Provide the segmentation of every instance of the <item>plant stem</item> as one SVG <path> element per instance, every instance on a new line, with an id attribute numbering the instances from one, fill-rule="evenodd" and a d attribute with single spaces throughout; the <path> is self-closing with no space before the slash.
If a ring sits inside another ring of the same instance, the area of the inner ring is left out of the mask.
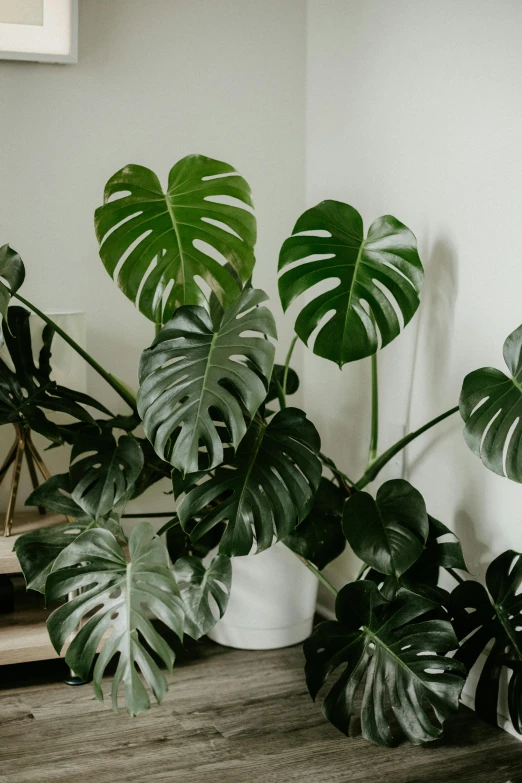
<path id="1" fill-rule="evenodd" d="M 41 311 L 34 305 L 18 293 L 11 293 L 15 297 L 54 329 L 56 333 L 60 335 L 98 374 L 106 380 L 109 384 L 130 407 L 134 411 L 136 411 L 136 399 L 135 395 L 123 382 L 107 371 L 91 356 L 48 316 Z"/>
<path id="2" fill-rule="evenodd" d="M 277 378 L 274 375 L 274 379 L 276 387 L 278 400 L 280 405 L 280 409 L 282 410 L 287 407 L 286 404 L 286 396 L 283 391 L 283 389 Z"/>
<path id="3" fill-rule="evenodd" d="M 377 456 L 378 443 L 379 421 L 378 378 L 378 367 L 377 352 L 371 356 L 371 430 L 369 452 L 368 463 L 367 468 L 373 463 Z"/>
<path id="4" fill-rule="evenodd" d="M 449 567 L 445 567 L 445 569 L 458 583 L 462 583 L 465 581 L 453 568 Z"/>
<path id="5" fill-rule="evenodd" d="M 291 341 L 285 362 L 284 368 L 282 388 L 283 394 L 285 401 L 285 407 L 286 405 L 286 400 L 287 382 L 290 363 L 295 346 L 298 339 L 298 337 L 296 334 Z"/>
<path id="6" fill-rule="evenodd" d="M 342 484 L 345 489 L 350 493 L 351 489 L 354 485 L 354 482 L 343 472 L 339 469 L 332 459 L 328 457 L 323 453 L 319 451 L 319 457 L 323 464 L 331 470 L 334 475 L 338 476 L 342 480 Z"/>
<path id="7" fill-rule="evenodd" d="M 155 323 L 155 336 L 159 336 L 158 335 L 163 327 L 163 324 L 159 323 Z"/>
<path id="8" fill-rule="evenodd" d="M 329 581 L 310 561 L 303 557 L 295 553 L 294 553 L 301 561 L 314 575 L 334 596 L 337 596 L 338 592 L 336 589 Z"/>
<path id="9" fill-rule="evenodd" d="M 373 462 L 355 485 L 355 490 L 361 490 L 375 478 L 383 467 L 398 453 L 416 438 L 437 424 L 458 411 L 460 407 L 456 406 L 441 414 L 413 432 L 407 435 L 398 441 Z"/>

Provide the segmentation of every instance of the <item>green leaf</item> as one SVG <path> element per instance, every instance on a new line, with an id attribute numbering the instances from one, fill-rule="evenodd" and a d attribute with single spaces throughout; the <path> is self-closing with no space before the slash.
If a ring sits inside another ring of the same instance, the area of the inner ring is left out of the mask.
<path id="1" fill-rule="evenodd" d="M 143 453 L 144 462 L 143 467 L 138 477 L 135 482 L 132 497 L 136 498 L 158 481 L 164 478 L 170 478 L 172 467 L 157 455 L 147 438 L 136 438 Z"/>
<path id="2" fill-rule="evenodd" d="M 0 358 L 0 424 L 17 423 L 25 425 L 56 443 L 64 443 L 61 427 L 48 419 L 43 411 L 56 411 L 65 413 L 79 421 L 93 423 L 93 417 L 83 405 L 111 414 L 106 408 L 88 395 L 59 386 L 51 377 L 51 349 L 54 330 L 47 325 L 43 331 L 43 346 L 40 352 L 38 364 L 34 362 L 29 322 L 30 314 L 24 307 L 10 306 L 7 320 L 3 325 L 3 334 L 6 346 L 14 367 L 14 372 Z"/>
<path id="3" fill-rule="evenodd" d="M 18 253 L 11 248 L 7 244 L 0 247 L 0 319 L 8 319 L 8 308 L 9 302 L 13 294 L 20 288 L 24 281 L 25 275 L 25 271 L 23 263 Z"/>
<path id="4" fill-rule="evenodd" d="M 357 556 L 367 564 L 381 573 L 399 578 L 422 554 L 429 530 L 428 517 L 425 504 L 421 494 L 407 481 L 400 479 L 386 481 L 379 489 L 375 500 L 366 492 L 356 492 L 346 501 L 343 514 L 343 531 L 350 545 Z"/>
<path id="5" fill-rule="evenodd" d="M 373 222 L 365 240 L 362 218 L 354 208 L 341 202 L 328 200 L 305 212 L 296 223 L 292 236 L 283 243 L 279 260 L 279 293 L 285 312 L 295 299 L 319 283 L 328 283 L 329 290 L 314 296 L 301 311 L 295 323 L 295 332 L 306 344 L 316 328 L 320 326 L 313 348 L 315 354 L 335 362 L 341 367 L 346 363 L 371 355 L 391 342 L 401 332 L 401 319 L 405 326 L 417 311 L 423 278 L 423 268 L 417 251 L 416 240 L 412 232 L 392 216 L 387 215 Z M 333 312 L 333 316 L 326 322 L 326 316 Z M 402 315 L 399 319 L 396 306 Z M 320 259 L 310 258 L 319 255 Z"/>
<path id="6" fill-rule="evenodd" d="M 207 569 L 199 557 L 190 556 L 177 559 L 174 568 L 174 575 L 180 591 L 185 613 L 185 632 L 196 640 L 208 633 L 225 613 L 230 593 L 232 578 L 232 567 L 230 559 L 224 555 L 219 554 L 212 559 Z M 212 598 L 217 611 L 215 616 L 211 603 Z"/>
<path id="7" fill-rule="evenodd" d="M 335 670 L 342 664 L 346 666 L 324 700 L 323 711 L 330 722 L 346 735 L 354 712 L 355 696 L 359 687 L 363 687 L 361 721 L 363 737 L 381 745 L 392 745 L 393 740 L 386 709 L 389 703 L 402 731 L 414 745 L 441 737 L 443 720 L 457 710 L 464 679 L 464 667 L 459 661 L 441 655 L 457 648 L 458 643 L 450 623 L 444 620 L 418 620 L 433 608 L 434 603 L 402 589 L 393 601 L 387 602 L 373 582 L 359 581 L 344 586 L 337 596 L 335 610 L 337 620 L 320 623 L 304 644 L 307 685 L 313 700 Z"/>
<path id="8" fill-rule="evenodd" d="M 86 530 L 91 523 L 84 521 L 59 525 L 35 530 L 24 534 L 17 539 L 14 548 L 19 561 L 28 588 L 43 593 L 45 589 L 46 579 L 51 572 L 58 555 Z"/>
<path id="9" fill-rule="evenodd" d="M 172 518 L 160 528 L 158 535 L 166 535 L 166 544 L 171 562 L 174 564 L 181 558 L 194 555 L 200 558 L 204 558 L 209 552 L 217 547 L 222 536 L 224 525 L 218 525 L 213 528 L 196 542 L 192 542 L 189 535 L 181 526 L 177 514 L 174 514 Z"/>
<path id="10" fill-rule="evenodd" d="M 161 331 L 152 346 L 142 354 L 139 377 L 138 410 L 143 419 L 146 434 L 159 456 L 184 473 L 195 472 L 202 468 L 211 469 L 223 462 L 223 446 L 220 433 L 225 422 L 233 447 L 237 448 L 247 429 L 247 422 L 255 413 L 266 395 L 274 358 L 274 346 L 265 336 L 276 337 L 275 321 L 269 310 L 260 304 L 268 298 L 262 291 L 246 288 L 239 299 L 215 323 L 202 307 L 181 307 Z M 199 454 L 200 446 L 206 448 L 206 457 Z M 256 371 L 249 366 L 249 361 L 255 366 Z M 253 337 L 244 332 L 257 333 Z"/>
<path id="11" fill-rule="evenodd" d="M 219 548 L 220 553 L 230 556 L 250 554 L 255 535 L 258 553 L 271 546 L 274 538 L 279 539 L 288 535 L 299 521 L 303 520 L 309 512 L 321 477 L 321 464 L 317 456 L 320 449 L 320 440 L 316 429 L 303 412 L 294 408 L 286 408 L 278 413 L 269 424 L 254 422 L 235 456 L 228 465 L 202 483 L 189 490 L 177 508 L 182 527 L 190 532 L 192 541 L 197 541 L 217 524 L 227 522 Z"/>
<path id="12" fill-rule="evenodd" d="M 323 570 L 329 563 L 341 554 L 345 550 L 346 541 L 342 528 L 342 515 L 346 494 L 336 484 L 322 476 L 309 515 L 284 540 L 285 545 L 302 557 L 312 562 L 319 570 Z"/>
<path id="13" fill-rule="evenodd" d="M 114 536 L 108 530 L 94 529 L 85 532 L 62 552 L 55 564 L 55 570 L 47 577 L 46 598 L 48 602 L 67 598 L 69 593 L 79 590 L 79 594 L 53 612 L 46 623 L 53 644 L 58 654 L 81 622 L 85 621 L 68 648 L 65 659 L 74 672 L 84 679 L 88 679 L 97 649 L 101 651 L 94 667 L 93 680 L 96 697 L 103 701 L 102 678 L 108 663 L 118 654 L 118 662 L 112 685 L 113 709 L 118 710 L 118 692 L 120 684 L 124 684 L 127 710 L 133 716 L 150 708 L 149 696 L 140 676 L 144 678 L 159 703 L 167 692 L 167 681 L 150 653 L 155 653 L 171 671 L 174 661 L 174 653 L 148 618 L 151 613 L 181 638 L 183 633 L 183 608 L 175 580 L 169 569 L 167 551 L 150 524 L 142 522 L 132 531 L 129 542 L 130 558 L 129 562 Z"/>
<path id="14" fill-rule="evenodd" d="M 467 573 L 468 569 L 464 559 L 461 544 L 452 531 L 438 520 L 428 514 L 429 528 L 428 538 L 424 550 L 418 559 L 403 576 L 403 581 L 407 578 L 410 584 L 419 583 L 438 585 L 441 570 L 450 568 L 461 570 Z M 441 541 L 440 539 L 451 535 L 455 540 L 451 541 Z"/>
<path id="15" fill-rule="evenodd" d="M 454 625 L 459 639 L 463 640 L 456 656 L 469 670 L 483 653 L 487 656 L 481 671 L 475 694 L 475 709 L 479 717 L 494 725 L 497 723 L 497 711 L 501 674 L 504 665 L 513 671 L 508 686 L 508 703 L 510 718 L 516 731 L 522 734 L 522 595 L 520 589 L 522 582 L 522 555 L 509 549 L 496 558 L 489 566 L 486 573 L 486 588 L 477 582 L 467 581 L 458 585 L 452 593 L 452 599 L 456 614 Z"/>
<path id="16" fill-rule="evenodd" d="M 487 468 L 497 474 L 522 484 L 522 324 L 506 338 L 503 350 L 504 359 L 511 373 L 511 377 L 496 369 L 488 367 L 477 370 L 467 375 L 464 380 L 459 403 L 461 416 L 465 423 L 464 438 L 471 451 L 480 458 Z"/>
<path id="17" fill-rule="evenodd" d="M 29 495 L 25 505 L 41 507 L 73 518 L 75 522 L 36 530 L 24 534 L 18 538 L 15 547 L 28 588 L 44 593 L 46 577 L 53 569 L 56 558 L 74 540 L 87 529 L 94 527 L 100 527 L 111 531 L 120 542 L 126 541 L 120 523 L 120 517 L 125 508 L 127 497 L 120 499 L 118 505 L 112 508 L 103 516 L 96 518 L 87 513 L 72 497 L 74 489 L 69 473 L 54 475 L 44 482 Z"/>
<path id="18" fill-rule="evenodd" d="M 73 489 L 69 473 L 53 475 L 37 487 L 27 498 L 25 505 L 39 507 L 67 516 L 69 516 L 78 521 L 92 521 L 92 517 L 81 508 L 71 496 Z"/>
<path id="19" fill-rule="evenodd" d="M 91 518 L 96 519 L 104 516 L 121 503 L 127 501 L 132 495 L 134 484 L 143 467 L 143 453 L 137 440 L 133 436 L 123 435 L 117 443 L 111 431 L 85 427 L 78 435 L 71 452 L 70 475 L 72 488 L 72 498 Z"/>
<path id="20" fill-rule="evenodd" d="M 284 365 L 275 364 L 273 370 L 269 388 L 265 401 L 266 404 L 278 398 L 278 391 L 277 384 L 279 384 L 282 388 L 285 369 Z M 288 370 L 286 392 L 287 397 L 296 393 L 299 387 L 299 379 L 297 374 L 290 366 Z"/>
<path id="21" fill-rule="evenodd" d="M 246 282 L 251 276 L 255 260 L 256 220 L 249 209 L 252 205 L 250 189 L 246 181 L 228 164 L 199 155 L 189 155 L 175 164 L 169 175 L 167 193 L 163 192 L 159 179 L 150 169 L 136 165 L 127 165 L 108 180 L 104 193 L 104 204 L 95 211 L 95 225 L 102 260 L 107 270 L 125 294 L 145 316 L 155 323 L 165 323 L 181 305 L 202 305 L 206 298 L 196 278 L 200 278 L 209 286 L 223 306 L 229 306 L 241 293 L 235 277 L 225 266 L 226 261 L 242 282 Z M 223 263 L 215 260 L 216 251 Z M 233 199 L 233 205 L 221 202 Z"/>

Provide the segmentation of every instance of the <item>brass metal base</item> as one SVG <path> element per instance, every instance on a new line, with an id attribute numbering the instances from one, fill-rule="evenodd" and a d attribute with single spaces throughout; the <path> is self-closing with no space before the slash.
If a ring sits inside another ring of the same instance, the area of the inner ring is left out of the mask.
<path id="1" fill-rule="evenodd" d="M 6 477 L 9 469 L 13 464 L 13 471 L 7 508 L 5 516 L 4 533 L 6 537 L 11 535 L 20 478 L 24 457 L 26 461 L 33 488 L 36 489 L 39 485 L 37 473 L 37 468 L 46 481 L 51 475 L 36 448 L 32 440 L 30 429 L 21 424 L 15 423 L 14 427 L 16 432 L 15 439 L 3 464 L 0 468 L 0 486 Z M 38 508 L 42 515 L 46 513 L 45 508 Z"/>

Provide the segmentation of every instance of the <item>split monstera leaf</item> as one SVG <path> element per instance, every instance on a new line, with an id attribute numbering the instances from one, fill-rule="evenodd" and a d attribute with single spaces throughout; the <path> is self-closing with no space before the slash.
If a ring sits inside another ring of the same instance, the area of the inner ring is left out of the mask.
<path id="1" fill-rule="evenodd" d="M 256 221 L 253 214 L 250 188 L 245 180 L 229 165 L 201 155 L 190 155 L 177 162 L 169 173 L 167 191 L 163 192 L 159 179 L 152 171 L 142 166 L 128 164 L 107 181 L 104 194 L 104 204 L 95 211 L 95 227 L 100 246 L 100 256 L 107 270 L 125 294 L 145 316 L 155 323 L 166 323 L 182 305 L 202 305 L 206 299 L 198 279 L 209 286 L 224 307 L 233 304 L 240 294 L 237 278 L 244 284 L 251 276 L 255 261 Z M 227 261 L 235 275 L 215 258 L 216 254 L 223 261 Z"/>

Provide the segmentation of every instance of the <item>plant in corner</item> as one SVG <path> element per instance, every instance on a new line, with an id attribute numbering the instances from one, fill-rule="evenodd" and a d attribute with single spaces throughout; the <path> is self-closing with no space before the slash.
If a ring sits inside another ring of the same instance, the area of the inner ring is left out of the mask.
<path id="1" fill-rule="evenodd" d="M 262 551 L 281 539 L 336 596 L 336 620 L 321 623 L 305 643 L 307 685 L 313 698 L 342 664 L 343 670 L 326 695 L 323 710 L 333 724 L 348 734 L 356 692 L 362 688 L 361 724 L 363 736 L 383 745 L 394 742 L 391 714 L 407 738 L 416 744 L 440 737 L 445 718 L 457 709 L 467 669 L 491 637 L 496 639 L 476 704 L 489 719 L 503 663 L 518 671 L 521 657 L 514 620 L 518 607 L 519 568 L 509 569 L 516 553 L 508 553 L 490 566 L 488 585 L 496 615 L 491 621 L 491 602 L 483 588 L 463 579 L 466 567 L 458 540 L 447 541 L 450 530 L 428 514 L 421 494 L 404 479 L 385 482 L 374 497 L 363 490 L 397 453 L 418 436 L 459 409 L 452 408 L 378 454 L 378 351 L 397 337 L 417 311 L 424 274 L 413 233 L 393 216 L 380 217 L 365 234 L 359 213 L 347 204 L 328 200 L 303 213 L 281 249 L 279 291 L 285 309 L 321 282 L 325 287 L 300 309 L 286 364 L 274 366 L 276 327 L 263 293 L 252 286 L 256 229 L 249 186 L 232 166 L 196 154 L 180 160 L 170 171 L 166 192 L 153 172 L 141 166 L 127 165 L 108 180 L 95 223 L 102 261 L 120 289 L 156 327 L 156 338 L 140 359 L 138 397 L 20 294 L 25 272 L 20 257 L 6 245 L 0 249 L 0 313 L 15 371 L 0 363 L 0 423 L 17 422 L 72 448 L 69 472 L 50 478 L 27 501 L 66 514 L 75 522 L 27 533 L 15 545 L 29 587 L 63 603 L 48 619 L 49 636 L 58 652 L 81 624 L 64 657 L 81 677 L 93 676 L 96 695 L 102 699 L 101 677 L 112 658 L 118 661 L 111 689 L 115 707 L 122 682 L 130 714 L 149 708 L 148 687 L 160 702 L 167 684 L 153 654 L 171 668 L 175 656 L 162 629 L 201 638 L 225 612 L 231 585 L 231 557 Z M 315 354 L 340 365 L 369 358 L 372 370 L 370 458 L 364 474 L 355 482 L 321 451 L 319 433 L 303 411 L 286 405 L 299 380 L 289 364 L 296 339 L 309 343 Z M 506 475 L 522 482 L 517 438 L 513 434 L 517 413 L 496 415 L 506 398 L 520 406 L 518 376 L 521 338 L 516 330 L 506 350 L 513 380 L 494 370 L 477 371 L 465 380 L 460 407 L 468 443 L 490 469 L 505 472 L 501 456 L 509 434 Z M 90 398 L 76 400 L 69 425 L 50 424 L 42 410 L 63 410 L 48 403 L 52 332 L 57 331 L 116 391 L 131 410 L 116 416 Z M 171 474 L 177 506 L 158 536 L 143 522 L 126 538 L 121 523 L 127 502 L 160 478 Z M 363 562 L 360 578 L 337 592 L 321 571 L 348 543 Z M 48 323 L 47 350 L 37 366 L 19 325 L 27 319 L 13 297 Z M 33 368 L 34 392 L 13 405 L 29 361 Z M 520 715 L 519 677 L 511 678 L 513 715 Z M 452 595 L 438 583 L 444 570 L 459 583 Z M 217 546 L 218 551 L 207 568 L 202 559 Z M 138 436 L 141 421 L 147 438 Z M 279 411 L 267 407 L 278 399 Z"/>

